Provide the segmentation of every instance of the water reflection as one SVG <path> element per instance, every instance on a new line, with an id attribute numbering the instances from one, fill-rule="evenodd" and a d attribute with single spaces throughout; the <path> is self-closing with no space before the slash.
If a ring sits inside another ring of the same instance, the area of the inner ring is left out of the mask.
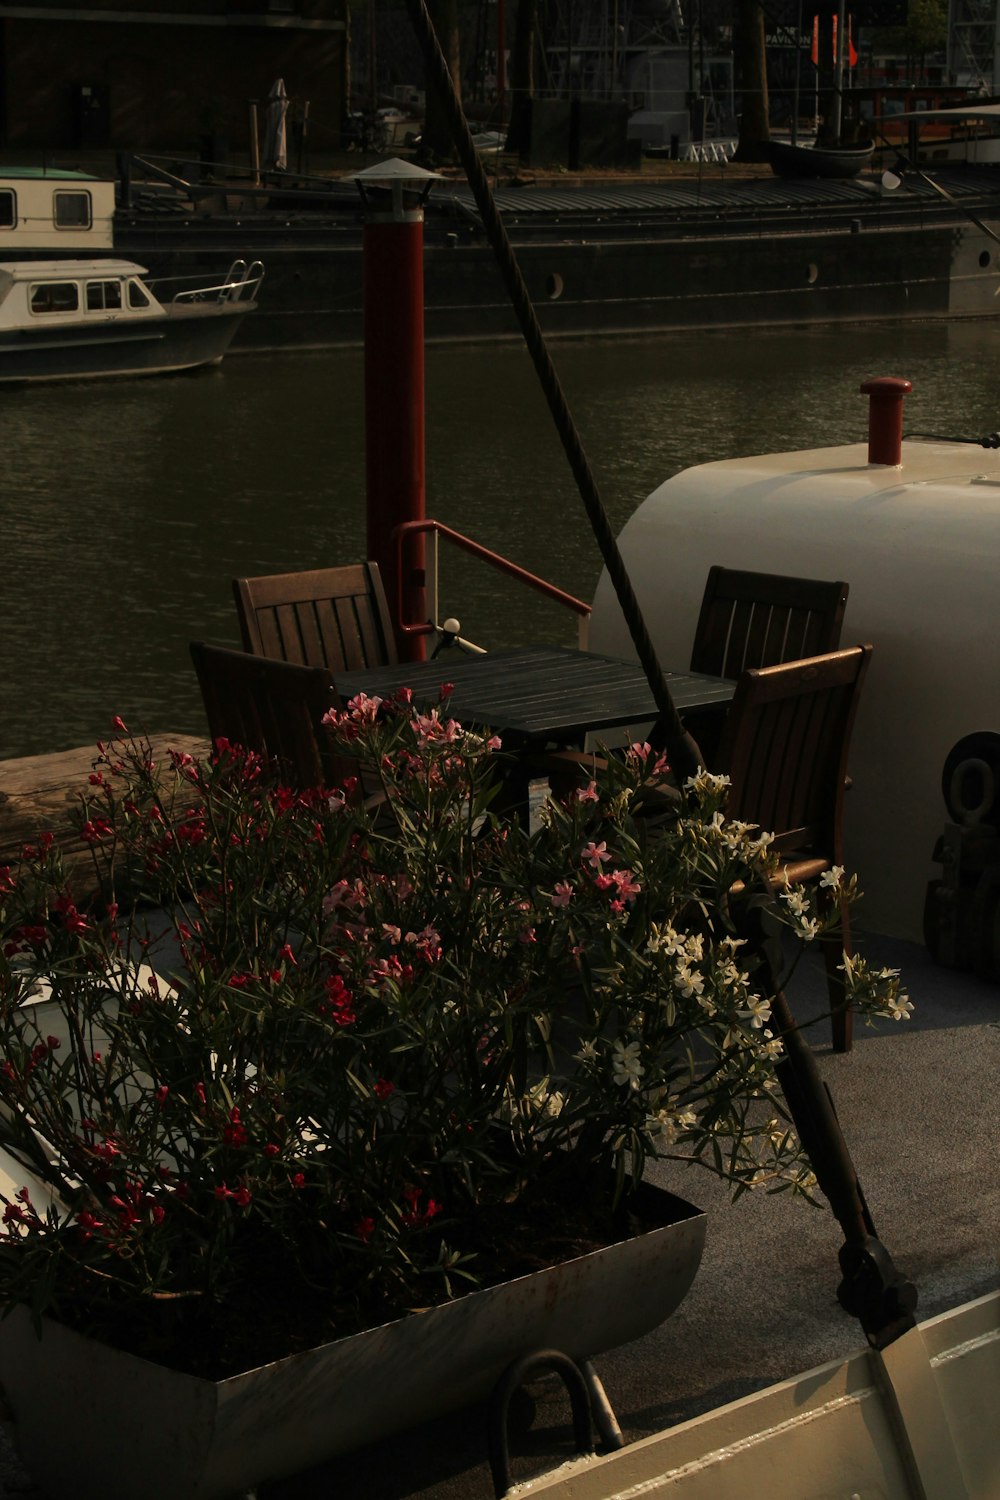
<path id="1" fill-rule="evenodd" d="M 237 644 L 229 581 L 237 573 L 302 568 L 358 558 L 364 553 L 362 358 L 349 352 L 230 358 L 220 369 L 180 378 L 3 391 L 4 475 L 0 504 L 4 537 L 5 619 L 0 669 L 0 757 L 86 744 L 106 732 L 113 713 L 146 728 L 200 731 L 204 726 L 186 646 L 194 636 Z M 857 386 L 872 374 L 906 375 L 915 385 L 906 407 L 906 430 L 981 437 L 998 426 L 993 366 L 996 332 L 986 324 L 704 335 L 558 346 L 555 361 L 616 531 L 646 494 L 679 469 L 708 459 L 857 440 L 866 434 L 867 410 Z M 428 511 L 587 599 L 593 592 L 601 562 L 526 351 L 513 347 L 430 349 L 427 356 Z M 546 603 L 522 596 L 469 560 L 447 558 L 448 611 L 459 614 L 466 632 L 489 643 L 544 637 L 572 641 L 574 623 Z M 395 412 L 376 413 L 391 442 Z"/>

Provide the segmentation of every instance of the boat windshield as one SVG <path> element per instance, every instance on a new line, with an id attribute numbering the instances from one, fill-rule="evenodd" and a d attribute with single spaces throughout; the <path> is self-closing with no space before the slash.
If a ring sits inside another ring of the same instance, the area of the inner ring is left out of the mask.
<path id="1" fill-rule="evenodd" d="M 133 308 L 145 308 L 151 305 L 149 296 L 139 281 L 133 279 L 128 282 L 128 305 Z"/>

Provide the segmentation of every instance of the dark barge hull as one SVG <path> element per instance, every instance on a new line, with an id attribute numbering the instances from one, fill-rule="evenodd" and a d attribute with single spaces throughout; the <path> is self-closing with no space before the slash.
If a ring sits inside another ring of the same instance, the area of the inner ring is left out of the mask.
<path id="1" fill-rule="evenodd" d="M 707 185 L 695 182 L 553 189 L 503 189 L 496 195 L 543 329 L 553 337 L 917 319 L 949 319 L 1000 316 L 998 244 L 975 220 L 1000 231 L 1000 170 L 981 166 L 935 174 L 947 197 L 917 177 L 890 195 L 872 178 L 846 182 L 758 180 Z M 120 217 L 115 249 L 139 260 L 159 276 L 194 275 L 225 257 L 261 258 L 267 267 L 267 295 L 234 342 L 234 350 L 350 346 L 362 342 L 361 219 L 351 189 L 337 185 L 326 206 L 182 217 L 138 209 Z M 505 289 L 468 190 L 446 189 L 429 206 L 425 228 L 425 321 L 428 341 L 517 338 L 518 330 Z"/>

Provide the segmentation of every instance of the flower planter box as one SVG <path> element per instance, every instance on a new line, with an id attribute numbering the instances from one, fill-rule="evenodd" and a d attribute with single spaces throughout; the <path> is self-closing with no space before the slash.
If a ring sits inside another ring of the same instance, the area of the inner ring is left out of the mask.
<path id="1" fill-rule="evenodd" d="M 645 1184 L 637 1202 L 649 1221 L 659 1227 L 568 1262 L 218 1382 L 181 1374 L 102 1345 L 48 1321 L 39 1341 L 26 1308 L 18 1307 L 0 1324 L 0 1379 L 14 1416 L 20 1457 L 51 1500 L 134 1500 L 138 1487 L 146 1500 L 228 1500 L 270 1479 L 296 1473 L 344 1451 L 483 1398 L 510 1362 L 531 1350 L 550 1346 L 582 1359 L 613 1348 L 653 1330 L 680 1304 L 696 1274 L 705 1240 L 704 1213 L 662 1189 Z M 53 1413 L 58 1413 L 59 1441 L 53 1443 Z"/>

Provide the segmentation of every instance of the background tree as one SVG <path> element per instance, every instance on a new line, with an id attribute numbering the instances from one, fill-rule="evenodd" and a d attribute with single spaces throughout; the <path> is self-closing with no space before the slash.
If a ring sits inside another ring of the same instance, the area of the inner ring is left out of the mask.
<path id="1" fill-rule="evenodd" d="M 765 144 L 770 140 L 768 87 L 767 80 L 764 14 L 760 0 L 733 0 L 733 56 L 735 89 L 741 97 L 741 108 L 739 120 L 739 136 L 735 160 L 753 162 L 766 160 Z"/>
<path id="2" fill-rule="evenodd" d="M 456 154 L 442 100 L 431 79 L 427 79 L 426 106 L 419 158 L 425 165 L 455 160 Z M 458 0 L 428 0 L 428 7 L 440 45 L 447 61 L 455 87 L 461 98 L 461 60 Z"/>
<path id="3" fill-rule="evenodd" d="M 906 59 L 907 76 L 911 78 L 916 71 L 922 71 L 927 55 L 946 51 L 948 31 L 948 0 L 908 0 L 907 21 L 904 26 L 876 29 L 872 34 L 873 47 L 877 52 L 903 55 Z"/>
<path id="4" fill-rule="evenodd" d="M 534 58 L 538 13 L 538 0 L 517 0 L 513 45 L 511 50 L 509 83 L 511 104 L 506 150 L 519 153 L 527 150 L 530 142 L 531 101 L 534 95 Z"/>

